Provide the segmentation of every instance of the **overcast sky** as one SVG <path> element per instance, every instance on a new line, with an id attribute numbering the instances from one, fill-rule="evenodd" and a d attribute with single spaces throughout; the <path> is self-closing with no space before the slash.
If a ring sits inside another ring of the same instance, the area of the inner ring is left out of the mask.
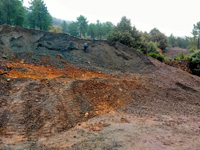
<path id="1" fill-rule="evenodd" d="M 135 26 L 139 30 L 148 32 L 152 29 L 156 27 L 162 32 L 169 36 L 171 33 L 176 36 L 192 36 L 191 32 L 193 28 L 193 24 L 195 24 L 200 21 L 200 0 L 117 0 L 84 0 L 44 0 L 49 11 L 52 16 L 61 19 L 75 21 L 78 16 L 82 15 L 86 17 L 89 21 L 89 23 L 93 23 L 99 20 L 102 22 L 110 21 L 116 25 L 120 21 L 122 16 L 126 16 L 127 18 L 131 20 L 133 26 Z M 24 5 L 28 7 L 28 0 L 24 0 Z"/>

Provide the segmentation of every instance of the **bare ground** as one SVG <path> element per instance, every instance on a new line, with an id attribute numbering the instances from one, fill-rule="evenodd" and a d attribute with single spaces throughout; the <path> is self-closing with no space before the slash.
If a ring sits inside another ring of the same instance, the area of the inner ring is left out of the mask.
<path id="1" fill-rule="evenodd" d="M 182 53 L 185 55 L 188 55 L 190 53 L 189 50 L 178 47 L 167 47 L 165 51 L 165 56 L 169 58 L 173 58 L 179 56 L 181 52 Z"/>
<path id="2" fill-rule="evenodd" d="M 63 149 L 76 150 L 103 149 L 108 150 L 113 149 L 126 150 L 124 149 L 137 150 L 199 150 L 200 136 L 200 78 L 164 64 L 117 43 L 110 43 L 106 41 L 90 41 L 89 52 L 85 54 L 82 49 L 82 44 L 84 40 L 75 39 L 67 35 L 50 33 L 6 26 L 0 26 L 0 50 L 1 58 L 0 73 L 7 73 L 0 76 L 0 149 L 39 150 L 59 150 Z"/>

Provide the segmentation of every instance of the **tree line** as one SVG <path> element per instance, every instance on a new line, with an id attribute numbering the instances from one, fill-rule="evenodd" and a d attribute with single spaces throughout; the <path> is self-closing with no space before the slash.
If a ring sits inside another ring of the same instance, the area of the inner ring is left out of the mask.
<path id="1" fill-rule="evenodd" d="M 102 40 L 117 41 L 128 46 L 146 54 L 153 53 L 160 55 L 160 51 L 157 49 L 159 48 L 164 50 L 167 46 L 167 37 L 157 29 L 152 29 L 150 33 L 138 31 L 135 26 L 131 26 L 131 21 L 124 16 L 121 20 L 116 26 L 110 22 L 106 22 L 102 23 L 98 19 L 96 23 L 88 23 L 87 18 L 81 15 L 78 17 L 76 21 L 68 22 L 64 21 L 60 24 L 56 25 L 52 24 L 52 17 L 48 11 L 47 7 L 43 0 L 31 0 L 29 8 L 23 7 L 23 0 L 0 0 L 0 24 L 6 24 L 10 25 L 19 26 L 47 31 L 59 33 L 67 33 L 73 36 L 81 38 L 86 38 L 95 40 L 96 39 Z"/>
<path id="2" fill-rule="evenodd" d="M 200 31 L 200 22 L 195 25 L 193 31 L 192 30 L 193 37 L 187 37 L 183 38 L 179 37 L 175 37 L 172 35 L 168 37 L 161 32 L 157 28 L 152 29 L 149 33 L 145 32 L 138 31 L 135 26 L 131 26 L 131 21 L 124 16 L 121 20 L 116 26 L 110 22 L 106 22 L 102 23 L 98 19 L 96 23 L 88 23 L 87 18 L 81 15 L 78 17 L 76 21 L 69 22 L 63 21 L 57 24 L 53 24 L 53 20 L 52 17 L 48 11 L 47 7 L 43 0 L 30 0 L 30 4 L 29 8 L 23 7 L 23 0 L 0 0 L 0 25 L 5 24 L 30 28 L 59 33 L 67 33 L 74 37 L 84 38 L 104 40 L 117 41 L 122 43 L 146 54 L 154 52 L 155 53 L 160 54 L 159 51 L 155 51 L 156 47 L 164 50 L 168 46 L 178 46 L 182 48 L 199 49 L 199 37 L 198 35 Z"/>
<path id="3" fill-rule="evenodd" d="M 5 24 L 16 26 L 19 26 L 52 32 L 61 33 L 66 33 L 79 38 L 85 38 L 95 40 L 108 40 L 112 42 L 119 42 L 132 48 L 135 50 L 153 57 L 161 61 L 168 60 L 164 57 L 163 52 L 167 46 L 177 46 L 182 48 L 186 48 L 191 51 L 191 55 L 189 56 L 192 72 L 200 76 L 200 50 L 199 52 L 200 44 L 200 22 L 196 23 L 192 31 L 192 37 L 176 37 L 172 34 L 168 37 L 163 33 L 156 28 L 152 29 L 149 33 L 140 31 L 134 26 L 131 25 L 131 20 L 126 18 L 125 16 L 121 18 L 120 22 L 116 26 L 110 22 L 105 22 L 103 23 L 98 20 L 94 23 L 89 23 L 86 17 L 81 15 L 77 17 L 76 21 L 68 22 L 57 19 L 56 24 L 55 21 L 56 19 L 52 17 L 48 11 L 47 7 L 43 0 L 30 0 L 30 4 L 29 8 L 23 7 L 23 0 L 0 0 L 0 25 Z M 182 60 L 185 56 L 181 57 Z"/>
<path id="4" fill-rule="evenodd" d="M 101 23 L 98 19 L 96 22 L 97 23 L 90 23 L 89 25 L 87 18 L 81 15 L 76 19 L 78 20 L 70 22 L 63 21 L 62 23 L 58 24 L 57 24 L 57 20 L 56 23 L 57 25 L 53 24 L 50 27 L 50 32 L 63 33 L 67 33 L 73 36 L 81 38 L 86 38 L 93 39 L 93 40 L 97 39 L 101 40 L 106 39 L 106 38 L 108 34 L 114 27 L 114 25 L 110 22 Z"/>
<path id="5" fill-rule="evenodd" d="M 25 27 L 47 31 L 49 30 L 49 27 L 52 22 L 52 18 L 50 14 L 47 9 L 46 5 L 43 0 L 31 0 L 30 3 L 30 7 L 28 8 L 24 7 L 23 4 L 23 0 L 0 0 L 0 25 L 5 24 Z"/>

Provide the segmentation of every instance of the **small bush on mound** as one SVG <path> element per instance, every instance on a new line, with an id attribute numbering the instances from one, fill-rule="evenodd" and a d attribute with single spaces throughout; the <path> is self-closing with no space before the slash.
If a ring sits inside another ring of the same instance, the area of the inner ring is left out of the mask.
<path id="1" fill-rule="evenodd" d="M 156 47 L 156 43 L 150 41 L 150 42 L 147 43 L 147 55 L 152 57 L 162 62 L 163 62 L 165 58 L 164 57 L 160 52 L 157 46 Z"/>
<path id="2" fill-rule="evenodd" d="M 183 51 L 182 50 L 179 54 L 179 56 L 175 57 L 174 60 L 178 60 L 187 59 L 188 57 L 184 55 Z"/>
<path id="3" fill-rule="evenodd" d="M 155 43 L 151 41 L 147 43 L 147 53 L 151 53 L 160 54 L 159 50 Z"/>
<path id="4" fill-rule="evenodd" d="M 200 51 L 196 51 L 198 52 L 194 52 L 190 57 L 190 68 L 193 74 L 200 76 Z"/>
<path id="5" fill-rule="evenodd" d="M 162 62 L 163 62 L 165 58 L 164 57 L 163 55 L 154 53 L 149 53 L 148 56 L 150 56 Z"/>

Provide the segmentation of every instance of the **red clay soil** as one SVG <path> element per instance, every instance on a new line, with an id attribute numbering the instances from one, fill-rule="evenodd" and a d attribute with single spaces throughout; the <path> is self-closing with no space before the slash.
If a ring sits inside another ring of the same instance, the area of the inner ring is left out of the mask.
<path id="1" fill-rule="evenodd" d="M 84 41 L 62 34 L 55 34 L 32 30 L 4 26 L 0 28 L 0 57 L 0 87 L 0 149 L 39 150 L 92 150 L 96 149 L 141 150 L 199 150 L 200 144 L 200 78 L 178 69 L 164 64 L 154 59 L 141 54 L 118 43 L 111 43 L 104 41 L 90 41 L 89 53 L 85 54 L 82 50 L 81 45 Z M 74 43 L 66 49 L 57 43 L 58 37 L 65 43 Z M 27 38 L 24 44 L 21 44 L 23 37 L 27 34 L 32 34 L 32 39 Z M 28 46 L 34 38 L 36 45 Z"/>

